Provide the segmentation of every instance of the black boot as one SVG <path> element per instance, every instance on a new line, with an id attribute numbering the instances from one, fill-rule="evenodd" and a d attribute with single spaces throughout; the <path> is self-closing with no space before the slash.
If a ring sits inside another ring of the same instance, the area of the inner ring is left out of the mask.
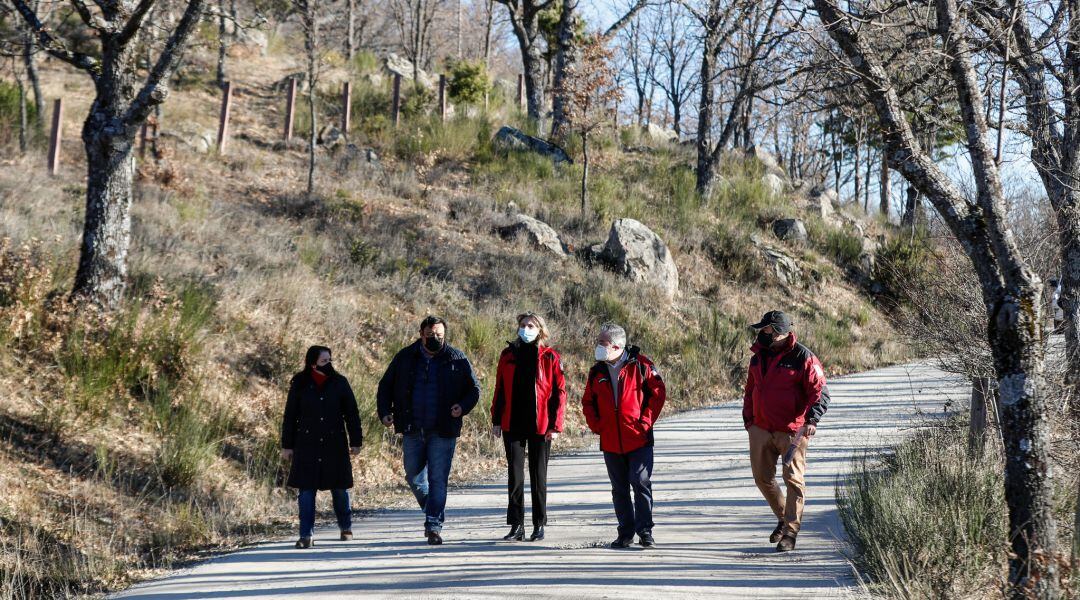
<path id="1" fill-rule="evenodd" d="M 530 541 L 539 541 L 544 539 L 545 535 L 544 526 L 540 525 L 541 526 L 535 526 L 533 531 L 530 537 Z"/>
<path id="2" fill-rule="evenodd" d="M 524 532 L 524 525 L 513 525 L 509 533 L 502 538 L 506 541 L 523 541 L 525 533 Z"/>
<path id="3" fill-rule="evenodd" d="M 769 538 L 770 543 L 778 543 L 782 537 L 784 525 L 784 521 L 780 520 L 776 528 L 774 529 Z"/>

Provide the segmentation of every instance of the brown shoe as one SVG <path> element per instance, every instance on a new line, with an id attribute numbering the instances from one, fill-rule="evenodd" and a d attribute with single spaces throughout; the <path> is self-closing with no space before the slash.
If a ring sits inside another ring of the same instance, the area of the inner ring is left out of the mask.
<path id="1" fill-rule="evenodd" d="M 305 549 L 310 548 L 313 544 L 311 537 L 302 537 L 296 542 L 295 547 L 297 549 Z"/>
<path id="2" fill-rule="evenodd" d="M 770 543 L 777 543 L 781 540 L 784 526 L 784 521 L 780 520 L 777 526 L 770 535 L 769 540 Z"/>
<path id="3" fill-rule="evenodd" d="M 353 535 L 351 531 L 342 531 L 340 534 L 340 540 L 343 541 L 350 541 L 353 539 Z"/>
<path id="4" fill-rule="evenodd" d="M 777 545 L 776 550 L 778 552 L 785 552 L 794 550 L 796 542 L 796 536 L 791 534 L 784 534 Z"/>

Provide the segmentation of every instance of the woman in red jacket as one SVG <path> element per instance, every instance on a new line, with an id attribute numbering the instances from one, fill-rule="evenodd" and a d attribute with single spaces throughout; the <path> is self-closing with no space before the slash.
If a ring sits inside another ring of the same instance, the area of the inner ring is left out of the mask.
<path id="1" fill-rule="evenodd" d="M 559 354 L 548 345 L 549 332 L 543 318 L 531 311 L 517 316 L 518 335 L 501 354 L 497 369 L 495 389 L 491 412 L 494 436 L 503 438 L 508 464 L 508 493 L 507 523 L 512 529 L 503 539 L 510 541 L 524 540 L 524 464 L 527 451 L 529 468 L 533 529 L 530 541 L 543 540 L 546 521 L 546 476 L 551 443 L 562 430 L 566 401 L 564 378 Z"/>

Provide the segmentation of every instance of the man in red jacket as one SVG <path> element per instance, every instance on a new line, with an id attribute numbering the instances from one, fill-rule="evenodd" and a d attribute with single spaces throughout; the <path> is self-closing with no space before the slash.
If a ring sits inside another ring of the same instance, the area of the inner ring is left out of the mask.
<path id="1" fill-rule="evenodd" d="M 612 548 L 628 548 L 637 532 L 641 546 L 648 548 L 655 545 L 653 535 L 651 474 L 653 467 L 653 426 L 658 418 L 666 398 L 665 385 L 653 363 L 635 346 L 626 346 L 626 331 L 616 324 L 608 323 L 601 326 L 595 350 L 596 363 L 590 370 L 582 401 L 584 415 L 589 428 L 600 437 L 600 443 L 612 487 L 612 497 L 618 523 L 618 538 L 611 544 Z M 630 489 L 635 497 L 631 503 Z"/>
<path id="2" fill-rule="evenodd" d="M 769 538 L 779 552 L 793 550 L 800 527 L 805 495 L 804 475 L 808 442 L 815 433 L 818 422 L 828 409 L 829 395 L 823 370 L 819 359 L 804 346 L 797 342 L 790 318 L 781 311 L 770 311 L 753 327 L 758 333 L 752 352 L 744 394 L 743 421 L 749 433 L 750 463 L 756 484 L 780 522 Z M 784 456 L 782 475 L 787 487 L 786 500 L 776 481 L 777 459 Z"/>

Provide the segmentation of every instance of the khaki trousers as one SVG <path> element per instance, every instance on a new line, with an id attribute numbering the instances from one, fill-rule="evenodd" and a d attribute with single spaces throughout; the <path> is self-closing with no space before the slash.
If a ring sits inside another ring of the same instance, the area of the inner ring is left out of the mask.
<path id="1" fill-rule="evenodd" d="M 776 481 L 777 462 L 787 450 L 796 435 L 785 432 L 770 432 L 751 424 L 749 431 L 749 442 L 751 467 L 756 484 L 778 520 L 784 521 L 784 534 L 797 535 L 801 527 L 801 520 L 805 499 L 804 475 L 806 463 L 806 453 L 809 439 L 805 437 L 801 439 L 790 464 L 782 467 L 782 476 L 787 488 L 786 499 Z"/>

